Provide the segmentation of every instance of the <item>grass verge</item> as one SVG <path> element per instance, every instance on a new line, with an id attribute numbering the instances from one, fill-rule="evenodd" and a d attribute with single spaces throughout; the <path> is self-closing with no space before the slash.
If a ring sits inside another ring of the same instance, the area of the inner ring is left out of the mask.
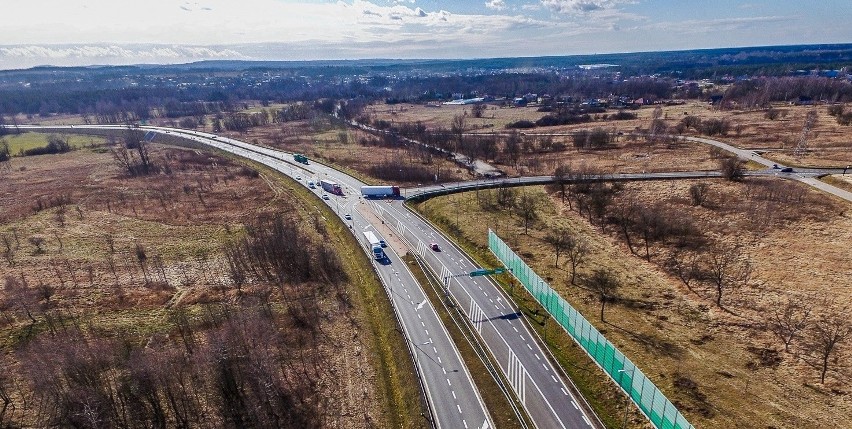
<path id="1" fill-rule="evenodd" d="M 487 352 L 473 344 L 467 338 L 473 334 L 466 325 L 462 328 L 458 323 L 465 320 L 464 315 L 459 312 L 457 307 L 449 307 L 434 281 L 427 276 L 413 255 L 409 253 L 402 257 L 408 267 L 422 286 L 428 298 L 438 314 L 458 349 L 473 378 L 485 404 L 497 428 L 523 428 L 508 400 L 513 401 L 515 406 L 522 410 L 522 405 L 518 402 L 513 394 L 510 400 L 503 392 L 503 388 L 494 377 L 502 377 L 497 369 L 496 364 Z M 533 427 L 526 415 L 522 415 L 529 427 Z M 490 361 L 488 367 L 483 361 L 481 356 Z M 504 379 L 502 385 L 507 386 Z"/>
<path id="2" fill-rule="evenodd" d="M 818 178 L 823 182 L 836 187 L 847 191 L 852 192 L 852 180 L 845 180 L 842 178 L 835 175 L 829 175 Z"/>
<path id="3" fill-rule="evenodd" d="M 12 134 L 1 137 L 8 142 L 11 156 L 19 156 L 26 150 L 47 146 L 48 142 L 48 138 L 49 134 L 36 132 L 27 132 L 19 134 Z M 102 137 L 83 135 L 57 134 L 68 139 L 69 144 L 72 148 L 77 149 L 88 146 L 92 147 L 96 145 L 103 144 L 106 140 Z"/>
<path id="4" fill-rule="evenodd" d="M 565 372 L 607 428 L 621 428 L 627 402 L 623 394 L 593 361 L 557 323 L 551 321 L 542 308 L 521 286 L 517 286 L 510 275 L 502 274 L 493 278 L 514 302 L 527 318 L 530 326 L 544 343 L 559 365 Z M 480 246 L 464 236 L 458 226 L 446 217 L 430 210 L 424 210 L 423 203 L 409 205 L 436 226 L 478 263 L 484 267 L 496 267 L 501 265 L 486 247 Z M 627 411 L 631 421 L 647 422 L 634 407 L 630 406 Z"/>
<path id="5" fill-rule="evenodd" d="M 353 236 L 330 208 L 323 204 L 305 187 L 264 165 L 252 162 L 228 153 L 220 151 L 220 155 L 233 159 L 251 166 L 296 197 L 301 211 L 310 214 L 319 214 L 324 220 L 329 236 L 333 238 L 344 268 L 351 278 L 350 282 L 353 286 L 353 306 L 358 314 L 358 318 L 370 336 L 364 342 L 371 345 L 368 355 L 379 378 L 376 383 L 379 395 L 385 402 L 382 407 L 389 427 L 404 428 L 428 427 L 428 423 L 423 417 L 424 411 L 416 373 L 406 345 L 398 329 L 391 305 L 377 276 L 370 268 L 370 262 Z"/>

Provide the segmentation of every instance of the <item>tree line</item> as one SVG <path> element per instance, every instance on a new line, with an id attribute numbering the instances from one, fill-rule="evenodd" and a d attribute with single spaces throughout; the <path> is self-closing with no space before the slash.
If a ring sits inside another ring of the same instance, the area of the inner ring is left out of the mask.
<path id="1" fill-rule="evenodd" d="M 721 310 L 737 315 L 737 309 L 731 298 L 737 291 L 758 286 L 752 277 L 756 267 L 740 242 L 708 237 L 688 216 L 664 203 L 640 200 L 617 183 L 608 184 L 594 179 L 596 175 L 586 169 L 560 165 L 554 173 L 556 192 L 569 209 L 575 211 L 591 224 L 620 238 L 631 253 L 656 264 L 678 280 L 690 291 L 703 298 L 708 298 Z M 823 384 L 832 366 L 838 367 L 843 348 L 852 337 L 849 306 L 824 298 L 799 294 L 789 294 L 771 303 L 768 309 L 756 309 L 760 315 L 756 328 L 774 335 L 793 359 L 815 367 Z M 804 201 L 804 193 L 778 182 L 746 183 L 746 205 L 757 207 L 765 205 L 768 212 L 779 212 L 769 207 Z M 595 270 L 583 279 L 581 285 L 594 293 L 601 304 L 600 317 L 603 322 L 606 303 L 619 302 L 620 280 L 607 270 Z M 544 241 L 551 246 L 557 266 L 561 255 L 574 253 L 581 238 L 565 228 L 554 228 L 547 231 Z M 690 185 L 688 198 L 692 205 L 713 207 L 708 200 L 709 191 L 706 182 Z M 787 222 L 783 215 L 769 215 L 767 222 Z M 576 265 L 572 256 L 571 284 L 576 284 Z M 755 219 L 763 216 L 755 212 L 753 222 L 758 228 L 766 226 Z M 536 207 L 533 200 L 524 202 Z M 526 216 L 535 219 L 536 214 Z"/>

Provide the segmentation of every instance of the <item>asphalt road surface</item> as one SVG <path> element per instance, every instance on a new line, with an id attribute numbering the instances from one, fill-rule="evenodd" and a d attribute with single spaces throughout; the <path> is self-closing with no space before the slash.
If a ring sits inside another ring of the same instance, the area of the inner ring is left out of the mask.
<path id="1" fill-rule="evenodd" d="M 434 418 L 434 425 L 439 428 L 492 428 L 493 424 L 474 382 L 457 349 L 434 309 L 428 301 L 423 290 L 405 264 L 391 248 L 385 248 L 386 259 L 382 261 L 373 261 L 391 299 L 411 350 Z M 328 200 L 321 199 L 350 226 L 355 236 L 364 247 L 369 250 L 363 231 L 372 230 L 379 239 L 383 239 L 380 233 L 355 206 L 361 202 L 360 191 L 361 182 L 321 164 L 310 162 L 307 166 L 292 161 L 292 154 L 262 148 L 242 142 L 222 137 L 212 140 L 207 136 L 198 141 L 267 165 L 293 178 L 301 177 L 300 181 L 305 187 L 310 180 L 316 184 L 312 191 L 319 196 L 327 194 Z M 317 184 L 322 179 L 336 181 L 343 188 L 343 195 L 336 195 L 325 191 Z M 344 219 L 346 214 L 350 214 L 351 220 Z"/>
<path id="2" fill-rule="evenodd" d="M 469 428 L 484 429 L 495 427 L 473 380 L 456 347 L 421 287 L 405 264 L 391 248 L 385 248 L 386 259 L 373 262 L 390 298 L 415 362 L 432 417 L 431 422 L 435 427 L 445 429 Z M 298 181 L 305 187 L 310 179 L 317 184 L 312 191 L 344 221 L 372 259 L 372 254 L 363 232 L 371 230 L 382 240 L 381 234 L 355 206 L 364 202 L 360 197 L 360 182 L 326 166 L 312 162 L 308 165 L 296 164 L 291 155 L 208 133 L 157 127 L 139 127 L 149 140 L 156 141 L 156 133 L 176 135 L 264 164 Z M 84 130 L 123 129 L 127 126 L 20 126 L 19 129 L 72 130 Z M 334 180 L 343 187 L 343 195 L 336 195 L 323 191 L 318 183 L 320 179 Z M 320 198 L 324 193 L 329 199 Z M 344 219 L 347 213 L 351 219 Z"/>
<path id="3" fill-rule="evenodd" d="M 424 220 L 406 208 L 401 201 L 377 201 L 372 203 L 376 211 L 409 242 L 412 247 L 443 280 L 449 292 L 469 319 L 495 358 L 516 395 L 538 428 L 581 428 L 598 427 L 592 424 L 596 419 L 585 412 L 583 406 L 564 379 L 564 374 L 552 365 L 546 353 L 529 330 L 523 317 L 498 286 L 486 277 L 469 277 L 468 273 L 479 268 L 458 248 Z M 439 251 L 431 249 L 432 242 L 438 245 Z"/>

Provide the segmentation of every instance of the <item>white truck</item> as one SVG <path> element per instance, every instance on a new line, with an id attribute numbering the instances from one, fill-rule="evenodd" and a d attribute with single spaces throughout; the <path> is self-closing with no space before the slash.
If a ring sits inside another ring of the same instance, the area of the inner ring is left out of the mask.
<path id="1" fill-rule="evenodd" d="M 375 235 L 372 231 L 365 231 L 364 234 L 370 246 L 375 259 L 376 260 L 380 261 L 384 259 L 385 255 L 381 245 L 381 240 L 377 239 Z"/>
<path id="2" fill-rule="evenodd" d="M 400 188 L 397 186 L 361 186 L 361 192 L 364 197 L 371 198 L 376 198 L 399 197 L 400 195 Z"/>

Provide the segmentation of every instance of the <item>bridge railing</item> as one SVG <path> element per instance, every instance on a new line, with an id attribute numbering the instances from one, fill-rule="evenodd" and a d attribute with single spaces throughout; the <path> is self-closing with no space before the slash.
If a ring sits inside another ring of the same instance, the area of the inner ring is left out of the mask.
<path id="1" fill-rule="evenodd" d="M 656 428 L 665 429 L 695 429 L 645 374 L 627 358 L 572 306 L 562 298 L 489 228 L 488 242 L 490 250 L 537 301 L 547 311 L 613 381 L 620 387 Z"/>

